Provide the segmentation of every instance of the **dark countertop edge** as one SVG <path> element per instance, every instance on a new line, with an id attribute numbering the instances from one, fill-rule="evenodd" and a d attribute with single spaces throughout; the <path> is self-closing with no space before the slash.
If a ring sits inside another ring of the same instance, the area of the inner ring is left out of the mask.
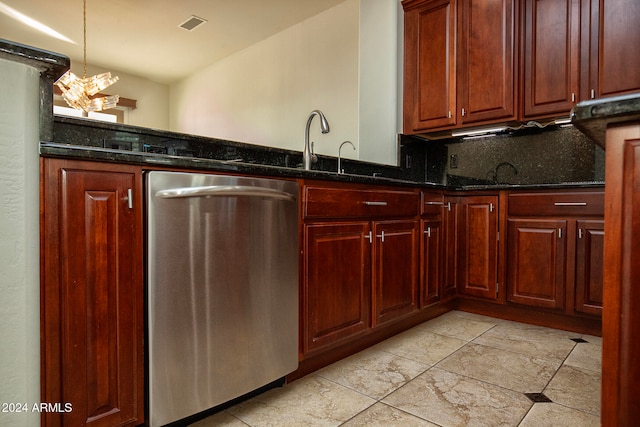
<path id="1" fill-rule="evenodd" d="M 70 60 L 67 56 L 41 49 L 29 46 L 3 39 L 0 39 L 0 58 L 34 67 L 41 72 L 47 72 L 52 75 L 53 79 L 57 79 L 69 69 L 70 65 Z"/>
<path id="2" fill-rule="evenodd" d="M 609 124 L 640 120 L 640 93 L 631 94 L 591 100 L 583 101 L 575 105 L 571 112 L 571 121 L 574 126 L 603 148 L 607 148 L 605 138 L 606 129 Z"/>
<path id="3" fill-rule="evenodd" d="M 516 185 L 508 184 L 459 186 L 455 187 L 436 183 L 408 181 L 384 177 L 378 177 L 311 170 L 307 171 L 300 169 L 249 163 L 152 154 L 148 153 L 127 152 L 84 146 L 73 146 L 61 144 L 42 142 L 40 146 L 40 153 L 42 157 L 47 157 L 128 164 L 142 166 L 149 169 L 158 168 L 170 168 L 187 169 L 197 171 L 210 171 L 298 179 L 309 179 L 353 183 L 399 186 L 457 191 L 482 191 L 551 189 L 572 188 L 599 188 L 604 186 L 604 182 L 590 182 Z"/>

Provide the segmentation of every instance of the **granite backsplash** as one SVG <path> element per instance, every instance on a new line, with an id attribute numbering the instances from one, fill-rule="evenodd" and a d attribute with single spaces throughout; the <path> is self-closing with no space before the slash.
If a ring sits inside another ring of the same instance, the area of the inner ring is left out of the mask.
<path id="1" fill-rule="evenodd" d="M 430 141 L 426 145 L 426 176 L 425 181 L 453 187 L 461 187 L 473 185 L 525 185 L 604 182 L 605 153 L 603 149 L 571 125 L 555 126 L 543 129 L 525 129 L 502 134 L 489 136 Z"/>
<path id="2" fill-rule="evenodd" d="M 525 129 L 497 135 L 471 138 L 454 138 L 429 141 L 414 136 L 398 135 L 398 167 L 347 159 L 343 159 L 342 165 L 348 175 L 373 176 L 414 183 L 424 183 L 452 188 L 463 188 L 471 186 L 503 187 L 511 185 L 584 184 L 602 184 L 604 180 L 604 151 L 571 125 L 554 126 L 543 129 Z M 290 168 L 301 168 L 302 151 L 286 150 L 244 143 L 118 124 L 98 122 L 94 120 L 56 116 L 54 122 L 53 143 L 159 156 L 168 155 L 186 159 L 193 158 Z M 319 161 L 314 167 L 315 171 L 333 172 L 337 171 L 337 158 L 328 156 L 319 156 Z"/>

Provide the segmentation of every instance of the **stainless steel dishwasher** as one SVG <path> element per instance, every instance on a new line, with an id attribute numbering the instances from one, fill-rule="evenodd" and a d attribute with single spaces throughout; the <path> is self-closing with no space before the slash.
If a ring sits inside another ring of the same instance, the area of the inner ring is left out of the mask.
<path id="1" fill-rule="evenodd" d="M 153 171 L 146 174 L 148 221 L 148 349 L 149 371 L 149 425 L 156 426 L 167 424 L 219 405 L 279 379 L 296 369 L 298 364 L 298 252 L 297 183 L 289 181 L 188 173 Z"/>

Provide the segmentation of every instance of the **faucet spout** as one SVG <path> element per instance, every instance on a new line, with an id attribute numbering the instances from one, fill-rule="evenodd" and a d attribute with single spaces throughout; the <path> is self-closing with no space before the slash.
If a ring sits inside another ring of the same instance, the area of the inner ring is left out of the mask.
<path id="1" fill-rule="evenodd" d="M 339 146 L 338 159 L 338 174 L 342 174 L 344 173 L 344 169 L 341 168 L 341 151 L 342 147 L 346 144 L 348 144 L 352 146 L 355 151 L 357 149 L 351 141 L 345 141 Z"/>
<path id="2" fill-rule="evenodd" d="M 310 128 L 312 121 L 315 116 L 319 116 L 320 122 L 321 132 L 324 134 L 328 133 L 330 130 L 328 122 L 326 118 L 323 113 L 319 110 L 313 110 L 310 115 L 307 121 L 305 132 L 305 143 L 303 155 L 304 170 L 311 170 L 311 166 L 317 159 L 312 151 L 309 139 Z"/>

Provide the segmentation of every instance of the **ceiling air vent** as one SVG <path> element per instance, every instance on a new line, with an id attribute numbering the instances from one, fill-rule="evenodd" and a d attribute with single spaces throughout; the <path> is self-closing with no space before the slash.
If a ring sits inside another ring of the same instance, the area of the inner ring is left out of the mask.
<path id="1" fill-rule="evenodd" d="M 185 21 L 181 24 L 178 26 L 188 31 L 193 31 L 194 29 L 207 22 L 207 20 L 206 20 L 193 15 Z"/>

